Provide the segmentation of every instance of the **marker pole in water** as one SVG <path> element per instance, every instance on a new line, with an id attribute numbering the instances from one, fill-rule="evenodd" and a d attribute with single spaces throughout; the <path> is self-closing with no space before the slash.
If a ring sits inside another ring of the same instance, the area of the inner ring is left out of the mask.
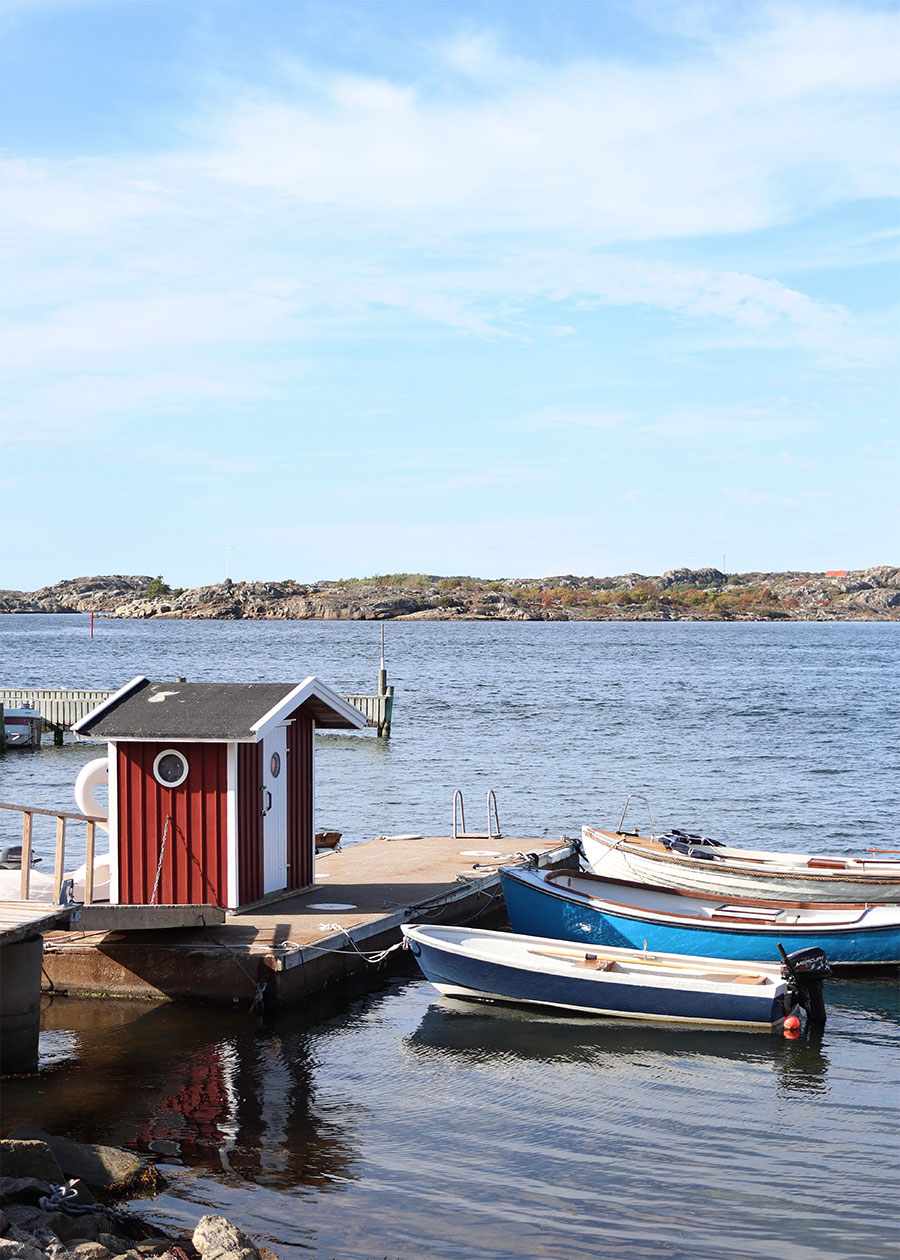
<path id="1" fill-rule="evenodd" d="M 92 610 L 91 614 L 90 627 L 90 637 L 93 638 L 94 636 L 94 614 Z"/>

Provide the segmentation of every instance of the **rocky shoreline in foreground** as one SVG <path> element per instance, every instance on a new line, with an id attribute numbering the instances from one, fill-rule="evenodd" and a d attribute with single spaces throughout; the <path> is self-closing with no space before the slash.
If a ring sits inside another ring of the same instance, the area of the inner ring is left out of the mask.
<path id="1" fill-rule="evenodd" d="M 635 573 L 602 578 L 567 575 L 541 579 L 484 579 L 416 574 L 397 574 L 331 581 L 225 582 L 187 590 L 171 588 L 161 577 L 112 575 L 68 579 L 32 592 L 0 590 L 0 613 L 93 613 L 114 618 L 309 620 L 450 620 L 543 621 L 601 620 L 630 621 L 900 620 L 900 568 L 884 565 L 856 571 L 726 574 L 714 568 L 674 570 L 650 577 Z"/>
<path id="2" fill-rule="evenodd" d="M 202 1215 L 192 1233 L 173 1236 L 151 1226 L 134 1210 L 117 1207 L 118 1201 L 154 1194 L 166 1186 L 157 1168 L 128 1151 L 51 1135 L 30 1124 L 22 1124 L 0 1143 L 0 1257 L 4 1260 L 272 1260 L 279 1260 L 270 1249 L 255 1244 L 248 1236 L 222 1216 L 211 1214 Z"/>

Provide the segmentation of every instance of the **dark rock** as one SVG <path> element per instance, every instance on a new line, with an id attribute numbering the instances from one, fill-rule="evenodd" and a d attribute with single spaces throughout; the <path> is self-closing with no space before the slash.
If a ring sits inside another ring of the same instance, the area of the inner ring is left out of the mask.
<path id="1" fill-rule="evenodd" d="M 2 1176 L 0 1180 L 0 1203 L 7 1204 L 22 1204 L 38 1206 L 41 1199 L 52 1193 L 52 1187 L 50 1183 L 30 1176 L 22 1177 Z"/>
<path id="2" fill-rule="evenodd" d="M 20 1238 L 7 1236 L 0 1239 L 0 1260 L 46 1260 L 44 1253 L 31 1237 Z"/>
<path id="3" fill-rule="evenodd" d="M 31 1205 L 15 1203 L 7 1204 L 4 1210 L 11 1225 L 19 1229 L 32 1233 L 41 1226 L 45 1219 L 46 1215 L 45 1211 L 36 1205 Z"/>
<path id="4" fill-rule="evenodd" d="M 117 1236 L 109 1232 L 102 1231 L 97 1234 L 96 1240 L 114 1254 L 119 1255 L 124 1253 L 130 1249 L 132 1245 L 131 1241 Z"/>
<path id="5" fill-rule="evenodd" d="M 55 1220 L 53 1227 L 60 1238 L 66 1242 L 76 1240 L 81 1241 L 98 1242 L 109 1237 L 110 1223 L 108 1216 L 101 1213 L 80 1213 L 73 1215 L 69 1215 L 61 1211 L 58 1216 L 63 1217 L 65 1223 Z"/>
<path id="6" fill-rule="evenodd" d="M 0 1166 L 5 1177 L 18 1178 L 34 1178 L 47 1182 L 58 1184 L 66 1179 L 56 1156 L 47 1140 L 47 1136 L 36 1129 L 31 1132 L 19 1132 L 33 1126 L 20 1126 L 8 1138 L 0 1141 Z"/>
<path id="7" fill-rule="evenodd" d="M 145 1166 L 142 1160 L 133 1154 L 109 1146 L 81 1143 L 62 1137 L 55 1137 L 44 1133 L 35 1126 L 23 1124 L 13 1131 L 12 1137 L 42 1141 L 48 1145 L 63 1171 L 58 1180 L 62 1181 L 68 1178 L 78 1179 L 93 1187 L 112 1188 L 120 1189 L 133 1184 L 143 1174 Z"/>

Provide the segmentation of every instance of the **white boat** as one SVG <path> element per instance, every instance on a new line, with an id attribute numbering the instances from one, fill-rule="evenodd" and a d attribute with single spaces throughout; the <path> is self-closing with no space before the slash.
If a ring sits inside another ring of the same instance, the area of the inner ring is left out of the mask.
<path id="1" fill-rule="evenodd" d="M 900 903 L 900 859 L 880 857 L 875 849 L 872 857 L 831 856 L 730 847 L 712 839 L 677 831 L 656 835 L 650 818 L 649 836 L 622 829 L 630 800 L 644 799 L 629 795 L 616 831 L 582 826 L 581 845 L 587 869 L 605 878 L 630 880 L 662 888 L 709 893 L 721 897 L 743 897 L 812 902 L 869 903 Z"/>
<path id="2" fill-rule="evenodd" d="M 40 747 L 43 727 L 43 718 L 39 712 L 27 706 L 4 709 L 3 718 L 7 747 Z"/>
<path id="3" fill-rule="evenodd" d="M 582 1014 L 644 1020 L 778 1028 L 799 1002 L 824 1023 L 820 983 L 828 972 L 823 953 L 816 976 L 803 980 L 804 963 L 789 957 L 784 964 L 750 963 L 601 946 L 582 946 L 566 941 L 465 927 L 434 925 L 403 925 L 402 932 L 425 977 L 445 996 L 549 1008 Z"/>
<path id="4" fill-rule="evenodd" d="M 32 869 L 29 876 L 28 900 L 46 904 L 55 904 L 57 900 L 54 875 Z M 0 901 L 19 901 L 21 894 L 21 849 L 19 845 L 19 861 L 0 866 Z M 109 901 L 110 873 L 109 854 L 95 855 L 94 868 L 93 901 L 104 903 Z M 70 895 L 75 902 L 83 903 L 85 898 L 86 864 L 82 864 L 77 870 L 69 871 L 64 874 L 64 895 Z M 41 858 L 34 858 L 33 862 L 40 862 Z"/>

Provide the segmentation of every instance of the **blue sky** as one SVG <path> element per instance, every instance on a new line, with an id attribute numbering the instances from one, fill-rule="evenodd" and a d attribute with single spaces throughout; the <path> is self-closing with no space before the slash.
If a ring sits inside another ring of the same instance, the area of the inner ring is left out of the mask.
<path id="1" fill-rule="evenodd" d="M 0 587 L 27 589 L 75 575 L 147 572 L 190 587 L 231 577 L 309 580 L 409 570 L 494 577 L 643 572 L 713 564 L 731 571 L 848 568 L 900 562 L 898 431 L 898 8 L 891 4 L 613 0 L 505 3 L 71 0 L 0 0 L 0 160 L 3 168 L 0 447 L 4 487 L 40 504 L 18 536 L 2 531 Z"/>

